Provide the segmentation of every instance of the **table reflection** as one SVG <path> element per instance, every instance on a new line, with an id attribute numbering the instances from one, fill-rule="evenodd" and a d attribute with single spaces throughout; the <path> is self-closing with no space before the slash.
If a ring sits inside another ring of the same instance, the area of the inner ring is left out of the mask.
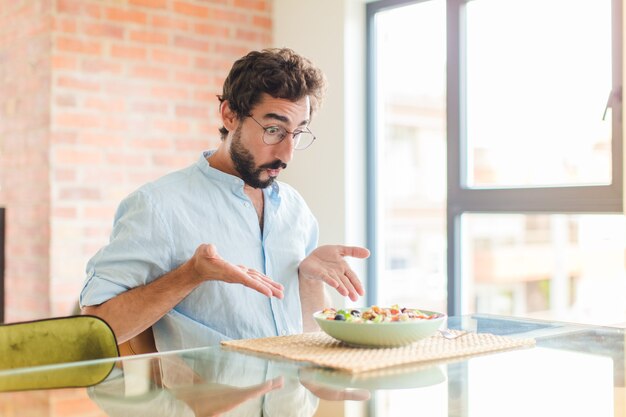
<path id="1" fill-rule="evenodd" d="M 284 415 L 284 410 L 298 411 L 289 415 L 313 416 L 318 404 L 318 398 L 294 378 L 294 372 L 286 372 L 284 367 L 274 365 L 271 360 L 238 354 L 224 355 L 217 351 L 208 350 L 199 354 L 175 354 L 158 357 L 127 359 L 104 382 L 88 389 L 89 397 L 111 417 L 132 416 L 211 416 L 215 415 L 236 416 L 249 416 L 260 415 L 275 416 Z"/>
<path id="2" fill-rule="evenodd" d="M 211 416 L 215 415 L 234 416 L 291 416 L 306 417 L 316 415 L 320 403 L 352 401 L 367 404 L 378 390 L 411 390 L 414 399 L 416 390 L 435 385 L 445 385 L 446 377 L 442 366 L 426 366 L 394 368 L 354 375 L 327 369 L 301 365 L 230 351 L 226 352 L 215 349 L 190 353 L 127 359 L 102 383 L 88 389 L 89 397 L 111 417 L 132 416 Z"/>

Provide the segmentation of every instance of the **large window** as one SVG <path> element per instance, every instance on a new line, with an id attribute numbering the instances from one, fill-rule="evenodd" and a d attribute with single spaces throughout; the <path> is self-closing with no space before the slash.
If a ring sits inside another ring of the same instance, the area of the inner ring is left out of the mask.
<path id="1" fill-rule="evenodd" d="M 621 94 L 622 62 L 621 0 L 434 0 L 412 1 L 384 0 L 368 3 L 369 213 L 369 244 L 374 253 L 369 275 L 370 303 L 399 303 L 446 310 L 452 314 L 476 312 L 526 315 L 601 322 L 626 321 L 626 226 L 623 219 Z"/>

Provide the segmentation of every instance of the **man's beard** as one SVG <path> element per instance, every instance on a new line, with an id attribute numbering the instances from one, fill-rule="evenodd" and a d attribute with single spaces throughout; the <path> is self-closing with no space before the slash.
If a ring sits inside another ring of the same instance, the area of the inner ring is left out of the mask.
<path id="1" fill-rule="evenodd" d="M 286 168 L 288 166 L 280 160 L 276 160 L 271 163 L 265 164 L 255 168 L 254 156 L 244 147 L 241 141 L 241 126 L 240 124 L 234 132 L 230 150 L 230 155 L 235 168 L 240 175 L 244 183 L 254 188 L 266 188 L 275 182 L 276 177 L 270 177 L 264 181 L 260 179 L 261 174 L 268 169 Z"/>

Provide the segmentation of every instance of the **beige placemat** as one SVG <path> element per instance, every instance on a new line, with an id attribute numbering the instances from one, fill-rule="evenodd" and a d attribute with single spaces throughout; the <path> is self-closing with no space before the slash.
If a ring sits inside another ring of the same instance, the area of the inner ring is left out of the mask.
<path id="1" fill-rule="evenodd" d="M 279 356 L 292 360 L 308 362 L 321 366 L 356 373 L 400 365 L 446 360 L 489 352 L 534 346 L 535 339 L 517 339 L 485 333 L 469 333 L 456 339 L 448 340 L 438 334 L 406 346 L 390 348 L 364 348 L 349 346 L 321 332 L 296 335 L 225 341 L 221 344 L 231 348 Z"/>

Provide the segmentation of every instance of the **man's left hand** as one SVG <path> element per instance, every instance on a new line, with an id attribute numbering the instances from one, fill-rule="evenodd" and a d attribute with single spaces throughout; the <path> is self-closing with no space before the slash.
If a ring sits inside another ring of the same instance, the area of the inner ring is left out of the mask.
<path id="1" fill-rule="evenodd" d="M 299 270 L 299 276 L 306 279 L 321 280 L 338 291 L 343 296 L 348 296 L 352 301 L 356 301 L 358 297 L 364 295 L 363 287 L 355 272 L 349 266 L 344 257 L 348 256 L 363 259 L 369 257 L 370 253 L 368 249 L 360 247 L 337 245 L 325 245 L 317 248 L 306 258 L 300 263 Z"/>

